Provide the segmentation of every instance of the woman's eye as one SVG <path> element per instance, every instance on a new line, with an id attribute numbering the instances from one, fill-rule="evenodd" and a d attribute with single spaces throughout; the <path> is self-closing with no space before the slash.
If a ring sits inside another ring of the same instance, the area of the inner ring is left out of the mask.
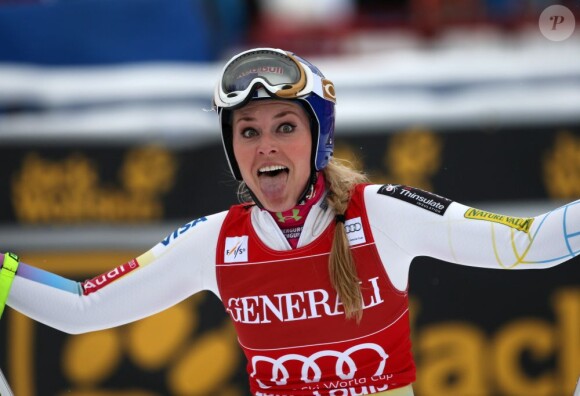
<path id="1" fill-rule="evenodd" d="M 295 128 L 294 125 L 289 124 L 285 123 L 287 124 L 282 124 L 279 129 L 280 129 L 281 132 L 285 133 L 289 133 L 293 131 L 294 131 Z"/>
<path id="2" fill-rule="evenodd" d="M 257 135 L 257 131 L 255 129 L 249 128 L 245 128 L 247 129 L 242 130 L 241 135 L 246 138 L 252 137 Z"/>

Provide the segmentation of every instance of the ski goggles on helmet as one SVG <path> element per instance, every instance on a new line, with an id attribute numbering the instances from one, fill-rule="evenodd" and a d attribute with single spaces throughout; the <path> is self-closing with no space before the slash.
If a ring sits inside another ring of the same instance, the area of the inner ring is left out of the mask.
<path id="1" fill-rule="evenodd" d="M 270 96 L 285 99 L 297 98 L 314 93 L 322 98 L 335 102 L 334 85 L 308 66 L 292 53 L 281 50 L 269 48 L 261 48 L 244 52 L 230 60 L 224 68 L 214 96 L 215 106 L 223 108 L 233 108 L 240 107 L 253 97 L 258 87 L 265 89 Z"/>

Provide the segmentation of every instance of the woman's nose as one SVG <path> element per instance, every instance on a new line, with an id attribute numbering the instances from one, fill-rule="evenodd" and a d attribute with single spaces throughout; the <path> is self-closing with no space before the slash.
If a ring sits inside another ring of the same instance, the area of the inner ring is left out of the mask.
<path id="1" fill-rule="evenodd" d="M 260 154 L 269 154 L 274 153 L 278 151 L 277 144 L 274 138 L 268 134 L 263 134 L 260 140 L 260 143 L 258 149 Z"/>

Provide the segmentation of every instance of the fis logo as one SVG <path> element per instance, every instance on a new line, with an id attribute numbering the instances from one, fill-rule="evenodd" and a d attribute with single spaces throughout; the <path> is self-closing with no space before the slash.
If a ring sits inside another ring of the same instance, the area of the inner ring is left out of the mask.
<path id="1" fill-rule="evenodd" d="M 224 261 L 225 263 L 244 262 L 248 262 L 248 235 L 232 237 L 227 237 L 225 242 Z"/>

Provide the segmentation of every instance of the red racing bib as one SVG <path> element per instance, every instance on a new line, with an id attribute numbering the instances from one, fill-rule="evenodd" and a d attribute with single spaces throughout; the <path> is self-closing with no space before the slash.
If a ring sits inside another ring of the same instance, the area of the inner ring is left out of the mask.
<path id="1" fill-rule="evenodd" d="M 251 392 L 256 395 L 364 395 L 404 386 L 415 380 L 415 367 L 412 359 L 408 313 L 408 293 L 398 291 L 391 283 L 377 252 L 367 218 L 363 200 L 364 185 L 356 188 L 346 213 L 345 228 L 357 266 L 363 297 L 363 317 L 358 325 L 355 320 L 346 320 L 343 307 L 330 283 L 328 268 L 329 253 L 335 226 L 343 226 L 332 224 L 314 241 L 306 246 L 288 251 L 274 251 L 262 243 L 251 224 L 251 206 L 237 205 L 231 208 L 222 227 L 217 249 L 217 280 L 222 301 L 236 328 L 240 344 L 247 358 Z"/>

